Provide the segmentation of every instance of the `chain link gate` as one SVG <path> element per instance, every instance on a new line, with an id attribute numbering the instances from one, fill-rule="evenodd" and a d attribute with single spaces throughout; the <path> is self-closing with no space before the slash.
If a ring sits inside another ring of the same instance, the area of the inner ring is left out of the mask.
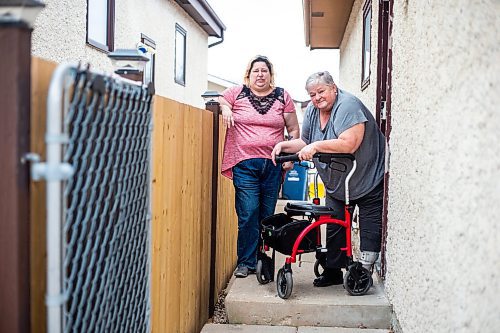
<path id="1" fill-rule="evenodd" d="M 32 163 L 32 174 L 34 179 L 46 178 L 47 182 L 47 255 L 48 275 L 46 300 L 49 332 L 150 332 L 150 184 L 151 118 L 152 89 L 125 80 L 93 73 L 86 69 L 68 65 L 60 65 L 54 74 L 49 92 L 46 141 L 47 145 L 47 163 Z M 53 118 L 59 114 L 63 114 L 64 121 Z M 59 246 L 52 244 L 61 241 Z"/>

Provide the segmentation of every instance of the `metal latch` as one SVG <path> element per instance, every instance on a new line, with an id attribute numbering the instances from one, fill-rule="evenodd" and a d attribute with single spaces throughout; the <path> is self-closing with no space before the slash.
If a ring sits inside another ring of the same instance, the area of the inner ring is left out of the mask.
<path id="1" fill-rule="evenodd" d="M 381 101 L 380 110 L 380 116 L 381 120 L 386 120 L 387 116 L 386 111 L 386 101 Z"/>
<path id="2" fill-rule="evenodd" d="M 21 159 L 21 163 L 30 163 L 30 172 L 31 178 L 35 181 L 39 181 L 43 179 L 50 181 L 67 180 L 74 174 L 74 170 L 73 166 L 68 163 L 61 163 L 53 165 L 51 163 L 50 165 L 45 162 L 40 162 L 41 159 L 39 155 L 35 153 L 26 153 Z"/>

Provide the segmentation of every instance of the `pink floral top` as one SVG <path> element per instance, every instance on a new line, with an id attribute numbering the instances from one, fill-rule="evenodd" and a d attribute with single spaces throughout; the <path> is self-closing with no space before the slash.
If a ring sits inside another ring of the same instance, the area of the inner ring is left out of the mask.
<path id="1" fill-rule="evenodd" d="M 284 140 L 284 127 L 285 129 L 284 113 L 291 113 L 296 111 L 291 97 L 284 89 L 277 87 L 268 95 L 263 97 L 255 96 L 248 87 L 243 85 L 228 88 L 222 94 L 223 96 L 231 106 L 234 122 L 234 126 L 227 129 L 225 141 L 221 171 L 222 175 L 232 179 L 232 167 L 244 160 L 254 158 L 263 158 L 270 159 L 272 150 L 277 143 Z"/>

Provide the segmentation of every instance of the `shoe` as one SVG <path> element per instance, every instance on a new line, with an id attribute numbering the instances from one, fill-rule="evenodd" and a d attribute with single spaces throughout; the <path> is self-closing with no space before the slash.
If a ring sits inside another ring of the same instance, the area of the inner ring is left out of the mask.
<path id="1" fill-rule="evenodd" d="M 328 269 L 324 271 L 322 275 L 317 278 L 313 281 L 313 285 L 316 287 L 324 287 L 334 285 L 339 285 L 343 284 L 343 274 L 341 270 L 342 269 Z"/>
<path id="2" fill-rule="evenodd" d="M 244 266 L 238 266 L 235 271 L 234 274 L 235 277 L 240 278 L 246 278 L 248 276 L 249 272 L 249 271 L 248 267 Z"/>

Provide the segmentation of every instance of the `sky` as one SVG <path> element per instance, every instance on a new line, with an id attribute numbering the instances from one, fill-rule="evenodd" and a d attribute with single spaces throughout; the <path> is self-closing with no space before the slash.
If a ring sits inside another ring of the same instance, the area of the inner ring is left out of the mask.
<path id="1" fill-rule="evenodd" d="M 338 50 L 310 50 L 305 44 L 302 0 L 206 0 L 226 27 L 224 42 L 208 49 L 208 73 L 213 75 L 239 84 L 243 83 L 243 75 L 248 62 L 255 55 L 266 55 L 275 67 L 275 83 L 289 92 L 294 100 L 305 101 L 309 99 L 304 87 L 307 77 L 314 72 L 328 70 L 332 75 L 334 80 L 338 80 L 339 54 Z M 209 43 L 217 42 L 217 38 L 209 37 Z"/>

